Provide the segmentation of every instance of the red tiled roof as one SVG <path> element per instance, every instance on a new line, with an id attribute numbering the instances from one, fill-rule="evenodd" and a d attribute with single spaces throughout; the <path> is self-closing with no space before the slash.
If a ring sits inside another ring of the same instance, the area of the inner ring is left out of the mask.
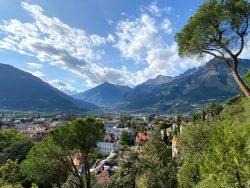
<path id="1" fill-rule="evenodd" d="M 103 185 L 107 185 L 109 182 L 109 174 L 107 170 L 104 170 L 104 171 L 97 175 L 96 178 L 97 183 Z"/>
<path id="2" fill-rule="evenodd" d="M 149 140 L 150 136 L 150 134 L 149 134 L 145 132 L 146 133 L 139 133 L 137 137 L 136 135 L 136 139 L 135 142 L 145 142 Z"/>

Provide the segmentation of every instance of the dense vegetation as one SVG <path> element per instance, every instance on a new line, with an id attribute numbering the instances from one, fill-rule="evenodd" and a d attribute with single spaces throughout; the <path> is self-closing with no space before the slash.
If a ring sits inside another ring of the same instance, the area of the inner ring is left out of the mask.
<path id="1" fill-rule="evenodd" d="M 237 187 L 241 188 L 250 186 L 250 103 L 245 97 L 237 96 L 227 101 L 223 108 L 220 105 L 212 103 L 207 105 L 202 113 L 190 115 L 189 120 L 193 122 L 186 127 L 185 131 L 181 135 L 179 130 L 173 133 L 177 135 L 178 146 L 181 154 L 179 158 L 172 158 L 171 148 L 161 139 L 160 132 L 161 127 L 155 127 L 152 138 L 146 144 L 143 150 L 134 149 L 128 146 L 132 144 L 129 136 L 124 133 L 121 140 L 124 147 L 119 156 L 118 161 L 119 168 L 113 176 L 111 176 L 109 187 L 147 187 L 149 188 L 160 187 Z M 34 145 L 30 139 L 21 133 L 14 131 L 4 131 L 0 132 L 0 159 L 1 163 L 0 172 L 0 186 L 28 187 L 32 186 L 47 187 L 57 186 L 62 187 L 93 187 L 95 184 L 95 177 L 89 172 L 90 166 L 100 155 L 95 150 L 96 142 L 102 138 L 104 132 L 103 125 L 90 118 L 84 120 L 78 119 L 67 125 L 54 129 L 45 140 Z M 81 161 L 82 169 L 72 163 L 72 159 L 76 157 Z M 245 78 L 247 83 L 250 77 L 248 73 Z"/>
<path id="2" fill-rule="evenodd" d="M 30 139 L 21 133 L 18 133 L 14 131 L 2 131 L 0 134 L 1 145 L 0 146 L 0 153 L 2 165 L 0 169 L 0 174 L 2 185 L 7 184 L 21 184 L 25 187 L 30 187 L 31 182 L 35 183 L 41 187 L 50 187 L 53 185 L 68 187 L 77 187 L 81 188 L 86 187 L 90 187 L 93 180 L 91 176 L 90 169 L 91 166 L 98 156 L 98 152 L 96 150 L 96 142 L 102 139 L 104 135 L 104 129 L 103 124 L 98 122 L 91 118 L 85 119 L 78 119 L 70 123 L 70 124 L 59 127 L 50 132 L 47 138 L 31 147 Z M 80 165 L 74 164 L 74 160 L 78 160 Z M 30 184 L 25 185 L 26 181 Z"/>
<path id="3" fill-rule="evenodd" d="M 250 91 L 246 84 L 242 80 L 238 72 L 239 57 L 247 45 L 247 41 L 249 32 L 250 6 L 249 2 L 245 0 L 206 0 L 199 8 L 197 12 L 191 17 L 180 33 L 177 33 L 176 37 L 179 47 L 179 55 L 183 56 L 185 55 L 190 56 L 195 55 L 204 56 L 204 54 L 209 54 L 221 60 L 230 70 L 235 81 L 244 95 L 250 100 Z"/>

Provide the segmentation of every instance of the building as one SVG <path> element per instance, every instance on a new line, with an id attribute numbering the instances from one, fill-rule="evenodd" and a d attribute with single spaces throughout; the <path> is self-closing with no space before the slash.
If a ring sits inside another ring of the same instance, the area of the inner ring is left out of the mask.
<path id="1" fill-rule="evenodd" d="M 177 144 L 177 136 L 174 136 L 172 140 L 172 156 L 173 158 L 178 157 L 179 157 L 180 152 L 179 151 Z"/>
<path id="2" fill-rule="evenodd" d="M 119 143 L 119 139 L 115 138 L 113 134 L 109 133 L 106 133 L 105 137 L 104 137 L 103 141 L 99 142 L 97 142 L 97 147 L 98 151 L 100 151 L 102 153 L 110 153 L 119 151 L 120 147 Z"/>
<path id="3" fill-rule="evenodd" d="M 125 126 L 126 125 L 120 124 L 115 124 L 117 125 L 111 124 L 104 124 L 105 132 L 111 134 L 113 134 L 115 138 L 116 139 L 120 139 L 120 137 L 123 131 L 130 133 L 132 136 L 133 132 L 133 129 Z"/>
<path id="4" fill-rule="evenodd" d="M 138 135 L 136 137 L 135 141 L 135 145 L 140 147 L 140 148 L 144 147 L 145 144 L 148 140 L 149 142 L 149 140 L 151 136 L 149 133 L 145 132 L 146 133 L 138 133 Z"/>

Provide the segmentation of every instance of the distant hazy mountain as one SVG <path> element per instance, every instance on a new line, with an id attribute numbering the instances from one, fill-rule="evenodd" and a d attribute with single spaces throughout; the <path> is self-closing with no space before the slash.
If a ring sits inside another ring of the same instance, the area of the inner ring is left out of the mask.
<path id="1" fill-rule="evenodd" d="M 132 99 L 136 99 L 141 97 L 146 95 L 145 94 L 151 93 L 152 91 L 160 85 L 165 84 L 172 81 L 174 78 L 175 77 L 165 76 L 160 75 L 153 79 L 150 79 L 143 83 L 138 85 L 131 91 L 127 97 L 128 101 Z"/>
<path id="2" fill-rule="evenodd" d="M 73 96 L 75 97 L 75 98 L 92 103 L 101 107 L 113 107 L 119 105 L 119 103 L 123 102 L 123 101 L 126 97 L 132 90 L 132 88 L 125 86 L 116 85 L 106 82 L 104 83 L 99 85 L 91 89 L 84 92 L 79 93 Z"/>
<path id="3" fill-rule="evenodd" d="M 138 86 L 153 85 L 159 85 L 167 83 L 173 80 L 174 78 L 175 77 L 166 76 L 158 75 L 156 78 L 147 80 L 147 81 L 137 86 L 138 88 Z"/>
<path id="4" fill-rule="evenodd" d="M 40 79 L 34 76 L 29 73 L 25 72 L 6 64 L 0 64 L 0 109 L 22 111 L 22 110 L 35 111 L 58 112 L 84 112 L 88 110 L 97 108 L 95 105 L 78 100 L 77 100 L 54 88 L 49 84 L 44 82 Z"/>
<path id="5" fill-rule="evenodd" d="M 198 68 L 192 68 L 180 75 L 175 77 L 163 76 L 158 76 L 154 79 L 151 79 L 139 85 L 132 89 L 128 87 L 115 85 L 108 83 L 104 83 L 94 88 L 82 93 L 76 95 L 75 97 L 84 101 L 90 102 L 100 106 L 112 108 L 119 107 L 114 110 L 150 111 L 173 112 L 185 112 L 198 109 L 204 104 L 210 101 L 216 101 L 220 102 L 224 101 L 230 97 L 237 95 L 239 93 L 239 89 L 232 77 L 230 72 L 224 64 L 215 59 Z M 242 75 L 248 71 L 250 67 L 250 60 L 241 59 L 239 62 L 239 73 Z"/>
<path id="6" fill-rule="evenodd" d="M 156 86 L 148 92 L 141 92 L 141 90 L 137 92 L 135 87 L 135 91 L 133 91 L 133 95 L 129 95 L 127 109 L 140 110 L 152 110 L 156 111 L 177 112 L 183 112 L 192 110 L 200 107 L 200 105 L 207 102 L 211 100 L 219 101 L 223 101 L 239 93 L 238 87 L 232 77 L 230 72 L 226 66 L 222 63 L 215 59 L 213 59 L 204 65 L 198 68 L 193 68 L 174 78 L 170 81 Z M 250 68 L 250 60 L 245 60 L 241 59 L 239 62 L 239 73 L 242 75 L 246 73 Z"/>

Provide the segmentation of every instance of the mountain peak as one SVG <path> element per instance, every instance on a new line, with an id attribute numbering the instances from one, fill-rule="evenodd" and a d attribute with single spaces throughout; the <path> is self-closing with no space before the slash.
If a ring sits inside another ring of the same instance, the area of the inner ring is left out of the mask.
<path id="1" fill-rule="evenodd" d="M 153 79 L 150 79 L 140 85 L 159 85 L 167 83 L 173 80 L 174 78 L 175 77 L 167 76 L 159 75 Z"/>
<path id="2" fill-rule="evenodd" d="M 83 112 L 91 108 L 96 108 L 95 105 L 83 102 L 75 99 L 67 95 L 61 91 L 53 87 L 47 83 L 29 73 L 25 72 L 14 67 L 6 64 L 0 64 L 0 86 L 1 90 L 0 95 L 0 108 L 3 109 L 21 111 L 25 110 L 32 111 L 60 112 Z"/>

